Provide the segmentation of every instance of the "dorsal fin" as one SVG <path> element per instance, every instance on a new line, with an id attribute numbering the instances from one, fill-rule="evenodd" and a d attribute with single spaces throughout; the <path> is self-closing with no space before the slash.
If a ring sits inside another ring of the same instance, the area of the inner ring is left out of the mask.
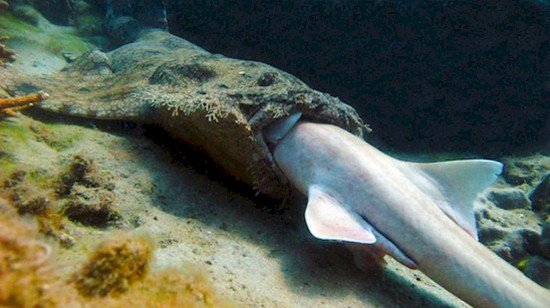
<path id="1" fill-rule="evenodd" d="M 475 219 L 473 211 L 473 203 L 478 194 L 495 182 L 502 170 L 503 165 L 499 162 L 488 160 L 460 160 L 434 163 L 407 163 L 405 164 L 421 172 L 410 178 L 422 190 L 431 196 L 445 213 L 470 234 L 477 239 L 477 232 Z"/>
<path id="2" fill-rule="evenodd" d="M 316 238 L 328 240 L 335 240 L 344 241 L 367 244 L 371 244 L 377 242 L 371 226 L 357 214 L 348 210 L 335 199 L 325 192 L 318 186 L 313 186 L 309 188 L 308 195 L 309 199 L 305 213 L 306 222 L 310 231 Z"/>

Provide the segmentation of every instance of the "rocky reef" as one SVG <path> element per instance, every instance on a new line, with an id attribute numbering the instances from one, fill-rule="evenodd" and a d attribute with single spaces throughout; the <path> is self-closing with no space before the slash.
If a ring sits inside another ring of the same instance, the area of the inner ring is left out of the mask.
<path id="1" fill-rule="evenodd" d="M 484 195 L 478 202 L 476 215 L 480 240 L 483 243 L 504 259 L 522 270 L 531 278 L 545 287 L 550 288 L 548 277 L 550 266 L 550 259 L 548 259 L 548 235 L 549 209 L 550 203 L 545 199 L 540 197 L 547 184 L 550 167 L 550 157 L 538 154 L 524 157 L 504 157 L 505 169 L 500 182 L 492 188 L 486 191 Z"/>

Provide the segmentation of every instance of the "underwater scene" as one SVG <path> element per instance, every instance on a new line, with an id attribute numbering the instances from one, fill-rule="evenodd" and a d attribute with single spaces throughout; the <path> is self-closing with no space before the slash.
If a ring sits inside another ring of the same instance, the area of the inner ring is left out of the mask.
<path id="1" fill-rule="evenodd" d="M 550 1 L 533 0 L 485 2 L 449 1 L 288 0 L 273 1 L 103 0 L 0 0 L 0 307 L 550 307 Z"/>

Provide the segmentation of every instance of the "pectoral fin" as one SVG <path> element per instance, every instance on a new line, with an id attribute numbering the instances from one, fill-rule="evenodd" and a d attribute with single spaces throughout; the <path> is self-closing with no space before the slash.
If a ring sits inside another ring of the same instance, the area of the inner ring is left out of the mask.
<path id="1" fill-rule="evenodd" d="M 316 186 L 309 187 L 308 196 L 309 199 L 305 213 L 306 222 L 311 234 L 320 239 L 344 241 L 367 244 L 371 244 L 376 242 L 376 238 L 370 225 L 357 214 L 347 209 L 334 198 L 328 194 L 322 191 L 322 189 Z"/>

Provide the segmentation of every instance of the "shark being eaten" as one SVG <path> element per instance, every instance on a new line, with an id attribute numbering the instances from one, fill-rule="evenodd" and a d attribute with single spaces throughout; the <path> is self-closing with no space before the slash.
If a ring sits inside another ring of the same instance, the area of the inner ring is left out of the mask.
<path id="1" fill-rule="evenodd" d="M 275 161 L 292 184 L 309 198 L 305 212 L 306 223 L 312 235 L 319 239 L 341 241 L 350 244 L 358 267 L 369 267 L 365 262 L 380 261 L 385 254 L 390 255 L 407 267 L 420 270 L 446 289 L 470 304 L 481 307 L 550 307 L 550 292 L 528 279 L 519 271 L 478 242 L 476 226 L 472 205 L 477 195 L 495 181 L 502 170 L 502 163 L 489 160 L 465 160 L 431 163 L 414 163 L 397 160 L 381 152 L 360 138 L 336 126 L 302 121 L 300 112 L 279 120 L 263 131 L 265 138 L 270 144 Z"/>

